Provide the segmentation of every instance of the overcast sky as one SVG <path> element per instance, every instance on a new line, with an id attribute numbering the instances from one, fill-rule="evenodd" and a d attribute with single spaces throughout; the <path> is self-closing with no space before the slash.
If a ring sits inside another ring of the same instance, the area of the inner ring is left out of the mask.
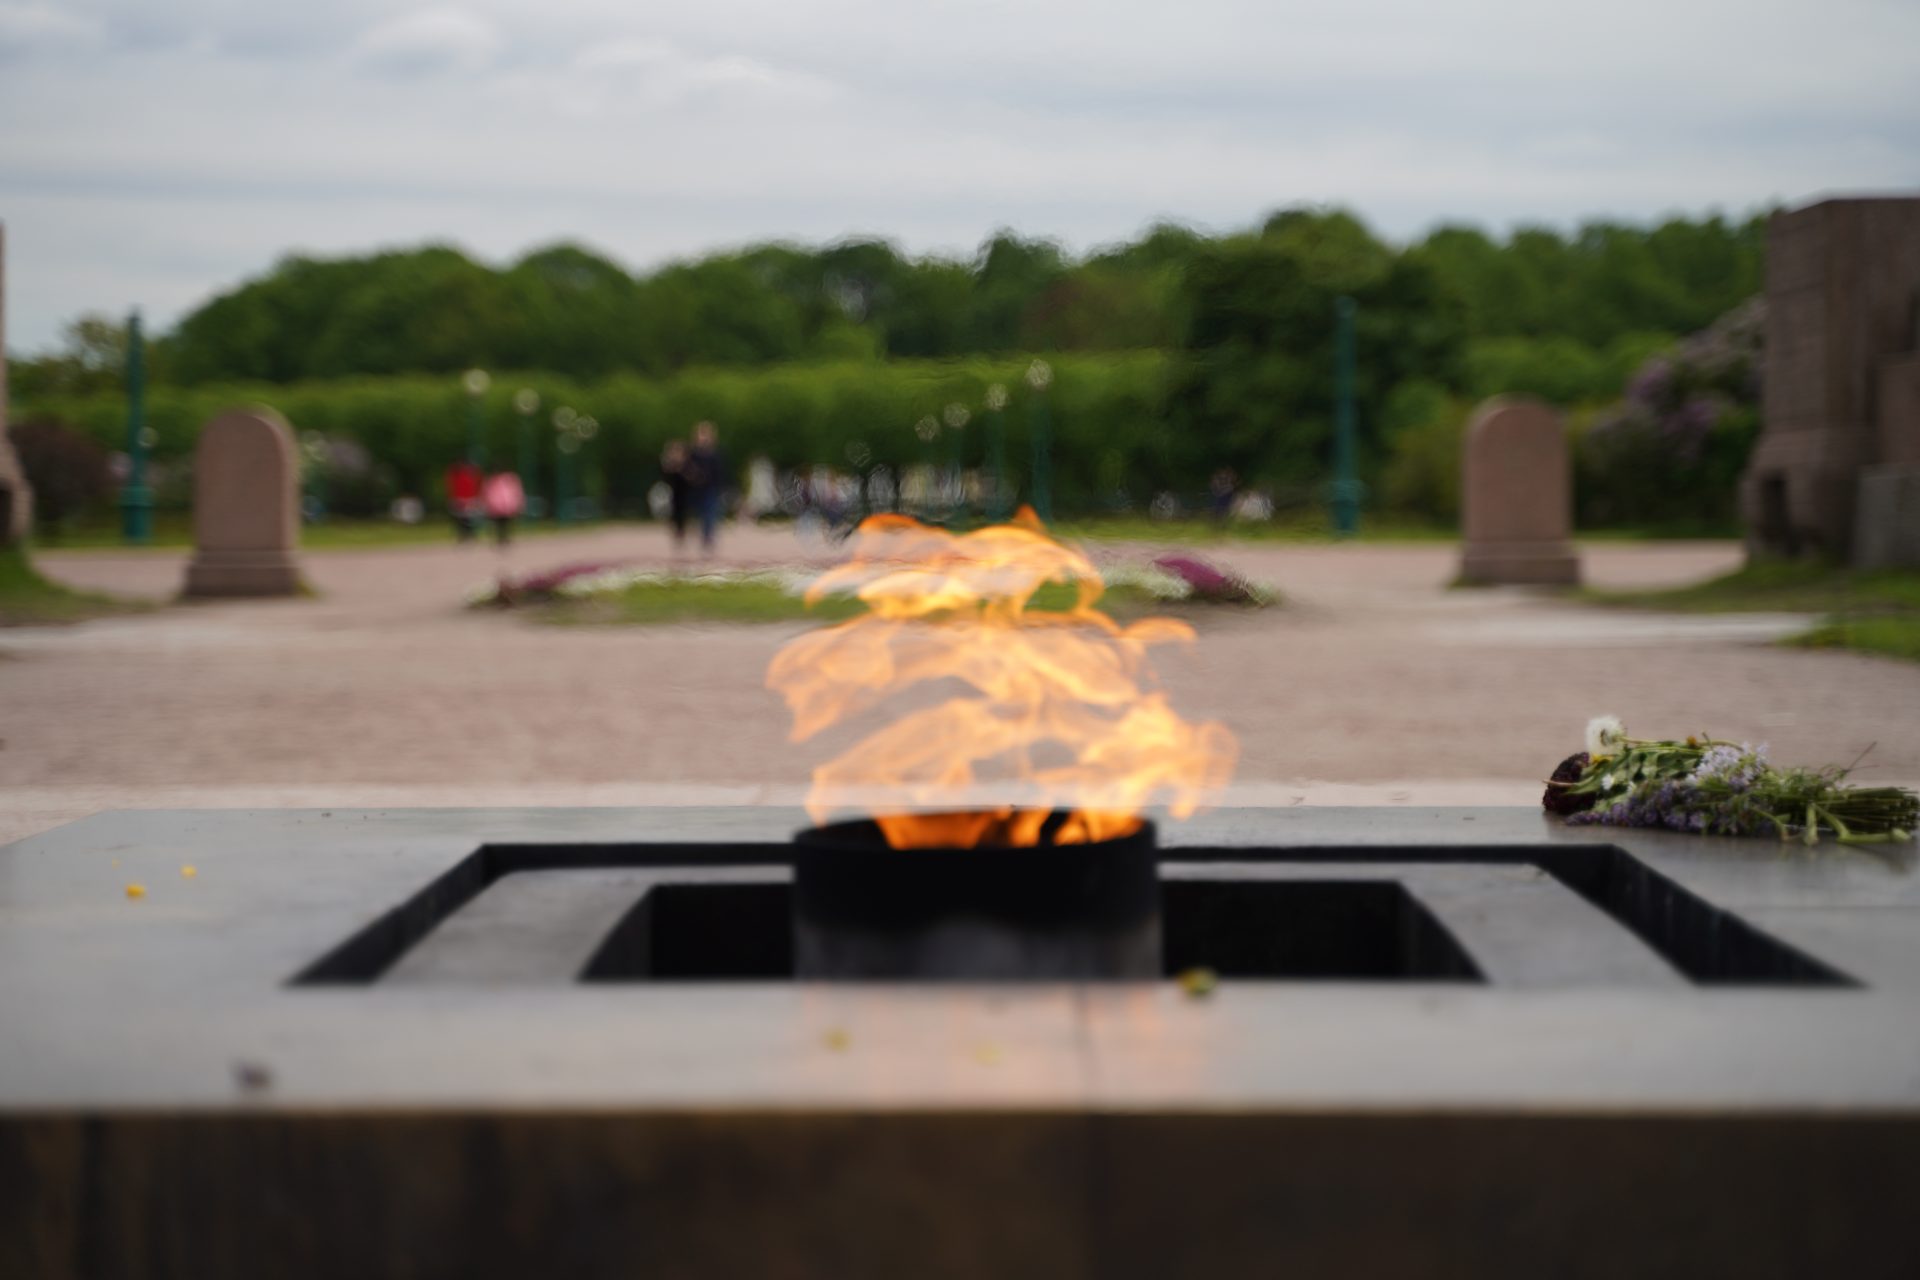
<path id="1" fill-rule="evenodd" d="M 912 250 L 969 251 L 996 226 L 1057 237 L 1076 250 L 1129 236 L 1161 216 L 1215 229 L 1246 225 L 1274 206 L 1343 203 L 1398 240 L 1451 220 L 1488 226 L 1751 209 L 1828 192 L 1920 189 L 1920 0 L 1336 0 L 988 0 L 478 0 L 444 5 L 352 0 L 0 0 L 0 218 L 8 228 L 8 346 L 42 350 L 76 313 L 141 305 L 159 326 L 292 251 L 333 254 L 440 239 L 497 262 L 556 239 L 581 239 L 635 268 L 750 240 L 885 233 Z"/>

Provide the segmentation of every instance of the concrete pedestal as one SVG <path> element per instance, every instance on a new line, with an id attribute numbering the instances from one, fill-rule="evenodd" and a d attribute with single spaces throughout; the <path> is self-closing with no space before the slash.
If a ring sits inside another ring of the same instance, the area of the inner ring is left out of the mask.
<path id="1" fill-rule="evenodd" d="M 624 1275 L 1143 1277 L 1258 1275 L 1908 1277 L 1920 1272 L 1910 1207 L 1920 1191 L 1920 884 L 1910 855 L 1579 828 L 1525 809 L 1237 810 L 1163 827 L 1166 884 L 1212 879 L 1308 886 L 1384 884 L 1360 899 L 1431 918 L 1471 960 L 1471 974 L 1412 964 L 1370 980 L 1224 979 L 1206 999 L 1167 981 L 945 985 L 798 982 L 768 977 L 584 981 L 604 940 L 664 878 L 780 888 L 798 810 L 128 812 L 101 815 L 0 849 L 0 1275 L 15 1278 Z M 1218 931 L 1181 931 L 1169 897 L 1169 948 L 1205 945 Z M 727 912 L 701 930 L 753 930 L 754 913 Z M 678 870 L 651 865 L 660 842 L 674 842 Z M 331 979 L 296 982 L 331 957 Z"/>

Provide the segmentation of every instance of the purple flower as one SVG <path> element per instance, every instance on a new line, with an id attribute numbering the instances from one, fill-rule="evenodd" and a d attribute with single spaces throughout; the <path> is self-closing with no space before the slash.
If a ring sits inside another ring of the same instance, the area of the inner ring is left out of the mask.
<path id="1" fill-rule="evenodd" d="M 1159 557 L 1153 563 L 1155 567 L 1187 583 L 1194 598 L 1212 602 L 1235 603 L 1259 603 L 1259 595 L 1245 579 L 1195 556 L 1182 553 Z"/>
<path id="2" fill-rule="evenodd" d="M 1654 357 L 1642 364 L 1629 383 L 1627 390 L 1627 398 L 1650 408 L 1658 408 L 1665 398 L 1673 380 L 1673 366 L 1665 357 Z"/>
<path id="3" fill-rule="evenodd" d="M 551 594 L 568 581 L 574 578 L 595 574 L 624 565 L 626 561 L 604 561 L 600 562 L 579 562 L 529 575 L 516 581 L 509 578 L 502 578 L 502 587 L 516 594 L 544 595 Z"/>

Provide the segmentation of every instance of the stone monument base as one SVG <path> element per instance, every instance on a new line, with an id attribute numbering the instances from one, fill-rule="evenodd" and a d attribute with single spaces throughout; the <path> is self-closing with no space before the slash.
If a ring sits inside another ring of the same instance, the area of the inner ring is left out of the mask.
<path id="1" fill-rule="evenodd" d="M 1859 568 L 1920 567 L 1920 466 L 1875 466 L 1862 469 L 1858 485 L 1853 559 Z"/>
<path id="2" fill-rule="evenodd" d="M 1577 585 L 1580 580 L 1579 557 L 1572 544 L 1564 542 L 1520 542 L 1470 543 L 1463 548 L 1459 578 L 1462 583 L 1477 585 L 1515 584 L 1520 585 Z"/>
<path id="3" fill-rule="evenodd" d="M 288 553 L 280 551 L 244 552 L 230 551 L 210 552 L 198 551 L 188 567 L 183 594 L 190 598 L 291 596 L 301 594 L 303 588 L 296 562 Z"/>

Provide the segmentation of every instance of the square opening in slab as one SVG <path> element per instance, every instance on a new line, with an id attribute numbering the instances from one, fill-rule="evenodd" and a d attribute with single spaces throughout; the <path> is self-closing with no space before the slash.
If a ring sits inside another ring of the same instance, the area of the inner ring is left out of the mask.
<path id="1" fill-rule="evenodd" d="M 1163 971 L 1169 976 L 1202 966 L 1228 977 L 1314 980 L 1479 982 L 1482 975 L 1452 935 L 1396 881 L 1240 881 L 1195 879 L 1162 884 Z M 783 883 L 718 883 L 661 884 L 650 889 L 614 928 L 579 976 L 589 982 L 788 979 L 794 975 L 790 885 Z"/>
<path id="2" fill-rule="evenodd" d="M 650 888 L 613 929 L 579 976 L 583 982 L 614 982 L 645 980 L 778 980 L 791 978 L 795 969 L 790 886 L 785 883 L 660 884 Z"/>
<path id="3" fill-rule="evenodd" d="M 1534 866 L 1583 898 L 1697 986 L 1857 987 L 1853 978 L 1695 894 L 1618 847 L 1592 844 L 1459 847 L 1395 846 L 1191 847 L 1162 850 L 1162 865 L 1192 870 L 1162 879 L 1164 959 L 1169 974 L 1202 965 L 1228 976 L 1284 980 L 1487 981 L 1470 954 L 1420 900 L 1392 877 L 1341 878 L 1341 869 L 1386 864 Z M 541 974 L 545 981 L 785 980 L 794 974 L 789 844 L 661 843 L 483 845 L 387 912 L 351 934 L 290 979 L 295 986 L 381 982 L 412 951 L 502 878 L 591 869 L 631 869 L 655 880 L 611 928 L 552 950 L 590 957 Z M 1313 866 L 1316 875 L 1275 880 L 1234 874 L 1234 864 Z M 485 965 L 468 965 L 470 980 L 484 980 Z"/>
<path id="4" fill-rule="evenodd" d="M 1437 981 L 1482 982 L 1478 968 L 1451 933 L 1397 881 L 1282 880 L 1259 881 L 1186 879 L 1162 882 L 1164 967 L 1169 975 L 1204 967 L 1224 976 L 1300 980 Z"/>

